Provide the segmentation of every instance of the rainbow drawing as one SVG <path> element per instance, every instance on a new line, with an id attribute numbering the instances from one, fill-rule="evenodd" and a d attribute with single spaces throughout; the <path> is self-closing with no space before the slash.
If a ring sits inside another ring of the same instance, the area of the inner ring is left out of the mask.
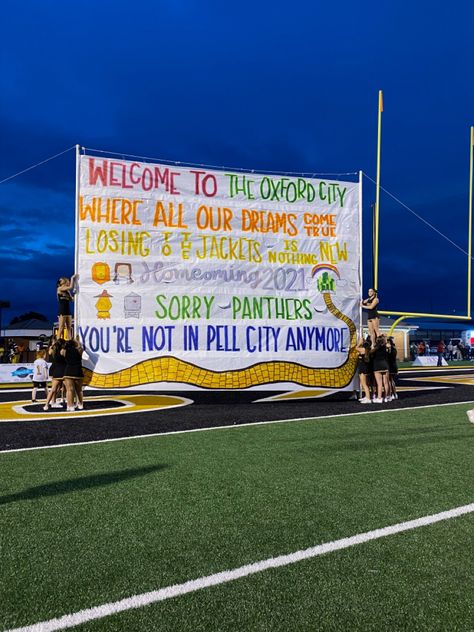
<path id="1" fill-rule="evenodd" d="M 331 264 L 326 263 L 322 264 L 318 264 L 312 268 L 311 276 L 314 277 L 318 273 L 325 270 L 331 271 L 335 273 L 339 279 L 341 278 L 338 270 L 336 266 Z"/>

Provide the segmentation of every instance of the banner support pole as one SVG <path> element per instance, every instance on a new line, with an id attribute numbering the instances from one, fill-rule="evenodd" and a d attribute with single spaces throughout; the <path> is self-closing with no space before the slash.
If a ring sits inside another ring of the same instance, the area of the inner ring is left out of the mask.
<path id="1" fill-rule="evenodd" d="M 80 145 L 76 143 L 76 177 L 75 200 L 75 253 L 74 274 L 76 275 L 78 272 L 79 250 L 79 246 L 78 242 L 79 238 L 79 203 L 80 181 Z M 79 315 L 77 306 L 77 302 L 75 299 L 74 305 L 73 333 L 77 336 L 77 320 Z M 77 292 L 77 278 L 76 280 L 76 290 Z"/>

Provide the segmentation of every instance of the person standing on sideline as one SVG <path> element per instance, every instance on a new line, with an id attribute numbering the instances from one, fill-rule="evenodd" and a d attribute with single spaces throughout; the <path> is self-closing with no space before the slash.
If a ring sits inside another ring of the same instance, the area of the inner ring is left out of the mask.
<path id="1" fill-rule="evenodd" d="M 437 348 L 437 355 L 438 357 L 437 366 L 442 366 L 442 362 L 444 355 L 446 347 L 446 346 L 443 340 L 442 340 L 438 343 Z"/>
<path id="2" fill-rule="evenodd" d="M 453 354 L 454 348 L 452 343 L 451 340 L 448 342 L 447 349 L 447 359 L 448 361 L 453 360 Z"/>
<path id="3" fill-rule="evenodd" d="M 48 363 L 44 360 L 46 354 L 44 350 L 39 350 L 36 355 L 36 360 L 34 361 L 33 376 L 32 403 L 36 403 L 37 390 L 41 388 L 45 390 L 46 399 L 49 394 L 47 384 L 49 377 Z"/>
<path id="4" fill-rule="evenodd" d="M 379 302 L 377 289 L 369 288 L 368 293 L 368 298 L 362 300 L 361 303 L 362 308 L 368 310 L 367 318 L 368 320 L 368 329 L 373 345 L 375 345 L 377 338 L 380 334 L 379 329 L 380 318 L 377 310 L 377 306 Z"/>

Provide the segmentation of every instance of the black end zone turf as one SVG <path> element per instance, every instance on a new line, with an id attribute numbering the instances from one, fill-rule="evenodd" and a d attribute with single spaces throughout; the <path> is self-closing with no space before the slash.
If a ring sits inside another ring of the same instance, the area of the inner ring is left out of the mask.
<path id="1" fill-rule="evenodd" d="M 97 401 L 87 399 L 87 393 L 92 397 L 102 396 L 109 408 L 113 405 L 107 397 L 113 397 L 114 392 L 86 391 L 84 403 L 85 410 L 97 410 L 97 416 L 81 418 L 73 413 L 64 413 L 64 418 L 39 421 L 4 422 L 0 424 L 0 449 L 5 450 L 27 447 L 45 446 L 193 429 L 262 422 L 283 419 L 314 418 L 331 415 L 349 415 L 361 412 L 417 406 L 428 406 L 446 403 L 474 401 L 474 387 L 455 384 L 438 384 L 451 388 L 435 390 L 422 390 L 437 385 L 429 382 L 432 373 L 427 375 L 427 383 L 410 381 L 409 376 L 400 375 L 400 386 L 412 386 L 420 390 L 399 393 L 401 398 L 391 403 L 365 405 L 347 399 L 350 393 L 340 393 L 324 399 L 314 399 L 258 403 L 254 400 L 276 395 L 276 391 L 215 391 L 169 392 L 160 394 L 180 395 L 194 401 L 189 406 L 146 412 L 100 415 L 100 410 L 104 405 Z M 0 393 L 1 401 L 21 400 L 25 398 L 25 393 Z M 140 394 L 139 391 L 115 392 L 116 397 Z M 39 413 L 43 404 L 36 404 L 36 409 Z M 151 395 L 150 390 L 141 394 Z M 474 376 L 474 371 L 465 370 Z M 117 407 L 122 405 L 118 402 L 114 402 Z"/>

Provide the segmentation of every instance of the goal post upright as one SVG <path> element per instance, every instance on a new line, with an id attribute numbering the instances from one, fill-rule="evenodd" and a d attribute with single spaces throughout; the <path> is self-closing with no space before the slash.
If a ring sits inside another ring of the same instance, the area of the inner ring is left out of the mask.
<path id="1" fill-rule="evenodd" d="M 469 319 L 471 316 L 471 284 L 472 262 L 472 221 L 473 199 L 473 164 L 474 156 L 473 158 L 474 150 L 474 126 L 470 126 L 470 157 L 469 180 L 469 218 L 468 241 L 468 274 L 467 297 L 467 312 Z"/>
<path id="2" fill-rule="evenodd" d="M 386 316 L 396 316 L 398 317 L 391 326 L 389 334 L 391 335 L 398 324 L 403 320 L 410 317 L 421 318 L 430 318 L 463 321 L 471 321 L 471 293 L 472 271 L 472 230 L 474 159 L 474 126 L 471 126 L 469 137 L 469 192 L 468 215 L 468 241 L 467 264 L 467 296 L 466 315 L 441 314 L 388 310 L 379 310 L 380 314 Z M 382 90 L 379 90 L 379 98 L 377 152 L 376 200 L 375 205 L 375 211 L 373 219 L 373 251 L 374 261 L 373 265 L 374 273 L 374 289 L 378 290 L 378 277 L 379 251 L 378 247 L 379 237 L 379 212 L 380 190 L 380 164 L 381 142 L 381 115 L 383 111 L 383 99 Z"/>
<path id="3" fill-rule="evenodd" d="M 383 91 L 379 89 L 378 104 L 378 120 L 377 143 L 377 155 L 376 178 L 376 196 L 375 207 L 374 230 L 374 269 L 373 288 L 378 291 L 378 256 L 379 234 L 379 214 L 380 192 L 380 173 L 381 151 L 381 131 L 382 123 L 383 101 Z"/>

